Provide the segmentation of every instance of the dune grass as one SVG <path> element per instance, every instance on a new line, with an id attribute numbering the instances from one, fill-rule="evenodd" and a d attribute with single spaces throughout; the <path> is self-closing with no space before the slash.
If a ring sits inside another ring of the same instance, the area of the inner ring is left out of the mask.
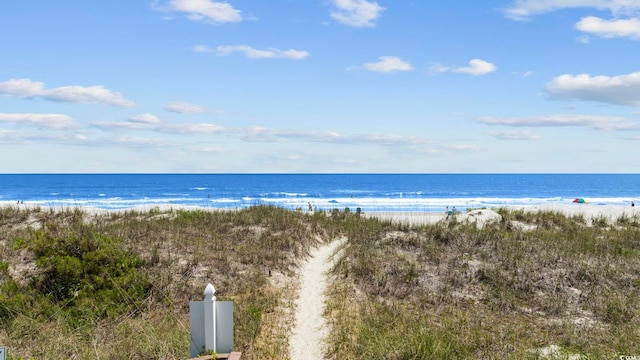
<path id="1" fill-rule="evenodd" d="M 341 256 L 333 270 L 335 281 L 327 314 L 333 322 L 330 351 L 341 359 L 531 359 L 543 356 L 545 349 L 555 345 L 555 354 L 561 358 L 569 357 L 599 359 L 640 354 L 640 232 L 637 219 L 623 219 L 612 225 L 604 221 L 596 221 L 593 226 L 586 226 L 583 217 L 569 218 L 554 212 L 525 213 L 502 210 L 503 222 L 479 230 L 474 226 L 452 222 L 427 226 L 410 227 L 385 221 L 352 222 L 348 229 L 348 245 L 342 249 Z M 535 226 L 534 230 L 522 231 L 515 221 Z"/>
<path id="2" fill-rule="evenodd" d="M 190 300 L 202 300 L 205 286 L 210 282 L 216 287 L 218 300 L 232 300 L 235 305 L 235 348 L 243 353 L 243 359 L 276 358 L 286 355 L 286 327 L 278 323 L 287 320 L 272 316 L 291 301 L 295 282 L 291 281 L 298 260 L 307 254 L 310 248 L 330 238 L 324 227 L 319 225 L 326 218 L 321 214 L 309 216 L 277 208 L 260 206 L 239 211 L 159 211 L 114 213 L 91 215 L 79 209 L 53 210 L 4 208 L 0 213 L 0 344 L 9 348 L 9 359 L 111 358 L 148 359 L 184 359 L 189 357 L 189 328 L 188 309 Z M 277 274 L 288 286 L 276 286 L 271 282 Z"/>
<path id="3" fill-rule="evenodd" d="M 80 209 L 54 210 L 0 208 L 0 344 L 9 348 L 9 359 L 99 358 L 104 359 L 186 359 L 189 354 L 189 300 L 202 300 L 204 287 L 210 282 L 216 286 L 218 300 L 232 300 L 235 305 L 235 350 L 243 352 L 243 359 L 279 359 L 287 357 L 287 337 L 293 321 L 291 309 L 296 288 L 295 269 L 312 247 L 343 235 L 348 240 L 341 246 L 331 276 L 327 316 L 332 327 L 328 344 L 328 358 L 353 359 L 540 359 L 551 345 L 560 358 L 572 355 L 593 359 L 616 358 L 622 355 L 640 355 L 640 225 L 637 218 L 619 218 L 613 225 L 605 219 L 596 219 L 587 227 L 583 217 L 567 217 L 555 212 L 524 213 L 520 211 L 498 210 L 504 220 L 481 229 L 454 221 L 422 226 L 383 221 L 346 211 L 318 212 L 289 211 L 269 206 L 258 206 L 238 211 L 160 210 L 89 214 Z"/>

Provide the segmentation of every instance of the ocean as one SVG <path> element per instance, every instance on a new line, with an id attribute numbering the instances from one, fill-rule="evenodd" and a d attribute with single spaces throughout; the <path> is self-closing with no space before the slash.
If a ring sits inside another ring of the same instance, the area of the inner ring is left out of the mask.
<path id="1" fill-rule="evenodd" d="M 576 198 L 583 198 L 592 204 L 627 205 L 640 199 L 640 174 L 0 174 L 0 205 L 9 205 L 21 202 L 34 205 L 64 207 L 93 207 L 103 209 L 123 209 L 154 205 L 191 206 L 206 208 L 244 208 L 256 205 L 272 205 L 289 209 L 308 209 L 309 204 L 316 210 L 326 210 L 350 208 L 370 212 L 412 211 L 439 212 L 448 207 L 467 208 L 538 205 L 551 203 L 570 204 Z"/>

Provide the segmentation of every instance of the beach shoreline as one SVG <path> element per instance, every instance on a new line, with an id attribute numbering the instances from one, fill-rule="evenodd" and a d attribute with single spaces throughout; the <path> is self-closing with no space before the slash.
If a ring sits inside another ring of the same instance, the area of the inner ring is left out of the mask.
<path id="1" fill-rule="evenodd" d="M 585 203 L 587 204 L 548 204 L 524 206 L 504 206 L 497 208 L 476 209 L 470 210 L 481 215 L 483 210 L 489 210 L 494 211 L 498 209 L 505 209 L 515 211 L 523 211 L 528 213 L 543 212 L 556 212 L 564 215 L 568 217 L 583 216 L 588 223 L 597 219 L 603 219 L 611 223 L 620 218 L 624 217 L 631 218 L 640 216 L 640 209 L 631 206 L 613 205 L 602 205 Z M 447 214 L 443 212 L 372 212 L 364 215 L 368 217 L 373 217 L 381 219 L 418 225 L 419 224 L 433 224 L 442 221 L 447 218 Z M 469 212 L 463 211 L 455 216 L 463 216 Z"/>
<path id="2" fill-rule="evenodd" d="M 514 211 L 535 212 L 556 212 L 569 217 L 582 216 L 588 223 L 599 218 L 611 223 L 622 217 L 632 218 L 640 216 L 640 209 L 629 205 L 607 205 L 584 203 L 580 204 L 544 204 L 521 206 L 504 206 L 493 208 L 483 208 L 464 210 L 455 215 L 460 218 L 466 218 L 467 214 L 474 213 L 477 219 L 482 219 L 482 216 L 500 209 L 506 209 Z M 22 204 L 5 205 L 4 207 L 28 210 L 52 211 L 56 212 L 81 210 L 90 215 L 96 215 L 127 212 L 143 212 L 196 211 L 240 211 L 244 208 L 216 208 L 169 204 L 144 205 L 118 209 L 108 209 L 86 206 L 69 207 L 65 206 L 43 206 L 32 204 L 24 203 Z M 368 218 L 375 218 L 416 225 L 425 225 L 438 223 L 446 219 L 447 213 L 440 211 L 436 212 L 424 211 L 372 211 L 370 212 L 362 212 L 362 216 Z M 307 211 L 303 210 L 304 213 L 314 213 Z M 331 211 L 323 211 L 329 213 Z"/>

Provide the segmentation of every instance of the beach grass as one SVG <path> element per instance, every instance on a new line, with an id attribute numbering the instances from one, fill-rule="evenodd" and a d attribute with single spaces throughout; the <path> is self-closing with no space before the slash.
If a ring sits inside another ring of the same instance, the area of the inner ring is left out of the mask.
<path id="1" fill-rule="evenodd" d="M 155 359 L 186 359 L 189 354 L 189 301 L 202 300 L 204 288 L 209 281 L 217 288 L 217 299 L 234 301 L 235 350 L 243 352 L 243 359 L 287 359 L 288 336 L 293 322 L 292 310 L 297 282 L 295 271 L 312 247 L 345 236 L 331 273 L 326 316 L 332 328 L 327 343 L 327 358 L 354 359 L 535 359 L 547 356 L 599 359 L 640 354 L 640 226 L 637 216 L 623 216 L 615 220 L 564 215 L 560 212 L 497 209 L 503 220 L 481 228 L 452 219 L 431 224 L 418 224 L 363 216 L 351 211 L 312 212 L 291 211 L 269 206 L 257 206 L 233 211 L 168 209 L 132 210 L 120 212 L 91 212 L 80 209 L 0 208 L 0 344 L 7 347 L 10 359 L 104 358 Z"/>
<path id="2" fill-rule="evenodd" d="M 186 359 L 189 354 L 189 300 L 202 300 L 205 286 L 210 281 L 217 288 L 217 299 L 234 301 L 235 347 L 245 359 L 282 358 L 286 354 L 287 318 L 272 316 L 288 306 L 294 295 L 294 273 L 298 260 L 304 257 L 311 247 L 328 238 L 323 226 L 317 226 L 324 216 L 308 216 L 273 207 L 260 206 L 238 211 L 194 211 L 153 209 L 145 212 L 132 211 L 95 214 L 78 209 L 57 210 L 4 208 L 0 213 L 0 343 L 8 348 L 9 359 L 112 358 L 147 359 Z M 281 283 L 273 284 L 276 275 Z"/>
<path id="3" fill-rule="evenodd" d="M 589 227 L 582 216 L 567 217 L 557 212 L 527 212 L 501 209 L 502 221 L 480 230 L 472 224 L 457 223 L 455 219 L 434 225 L 412 226 L 386 221 L 352 222 L 348 229 L 347 242 L 333 270 L 335 282 L 326 316 L 334 320 L 329 351 L 341 359 L 450 359 L 482 358 L 533 359 L 549 356 L 600 359 L 640 353 L 640 264 L 637 260 L 640 253 L 640 233 L 636 219 L 621 219 L 613 225 L 598 219 Z M 531 230 L 523 231 L 522 224 L 533 226 Z"/>

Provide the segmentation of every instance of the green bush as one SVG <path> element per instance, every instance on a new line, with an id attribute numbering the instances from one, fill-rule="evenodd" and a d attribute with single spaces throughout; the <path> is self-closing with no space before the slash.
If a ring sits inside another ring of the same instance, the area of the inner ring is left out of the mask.
<path id="1" fill-rule="evenodd" d="M 62 237 L 56 237 L 46 232 L 37 232 L 27 246 L 36 255 L 36 263 L 42 270 L 42 274 L 33 284 L 38 294 L 47 298 L 54 304 L 61 305 L 73 314 L 96 319 L 107 318 L 112 319 L 124 313 L 136 313 L 137 309 L 147 297 L 150 289 L 150 283 L 144 272 L 140 271 L 144 263 L 138 255 L 124 248 L 122 240 L 95 233 L 86 234 L 82 237 L 72 234 Z M 75 308 L 71 305 L 82 305 Z M 80 314 L 78 308 L 83 308 Z"/>

